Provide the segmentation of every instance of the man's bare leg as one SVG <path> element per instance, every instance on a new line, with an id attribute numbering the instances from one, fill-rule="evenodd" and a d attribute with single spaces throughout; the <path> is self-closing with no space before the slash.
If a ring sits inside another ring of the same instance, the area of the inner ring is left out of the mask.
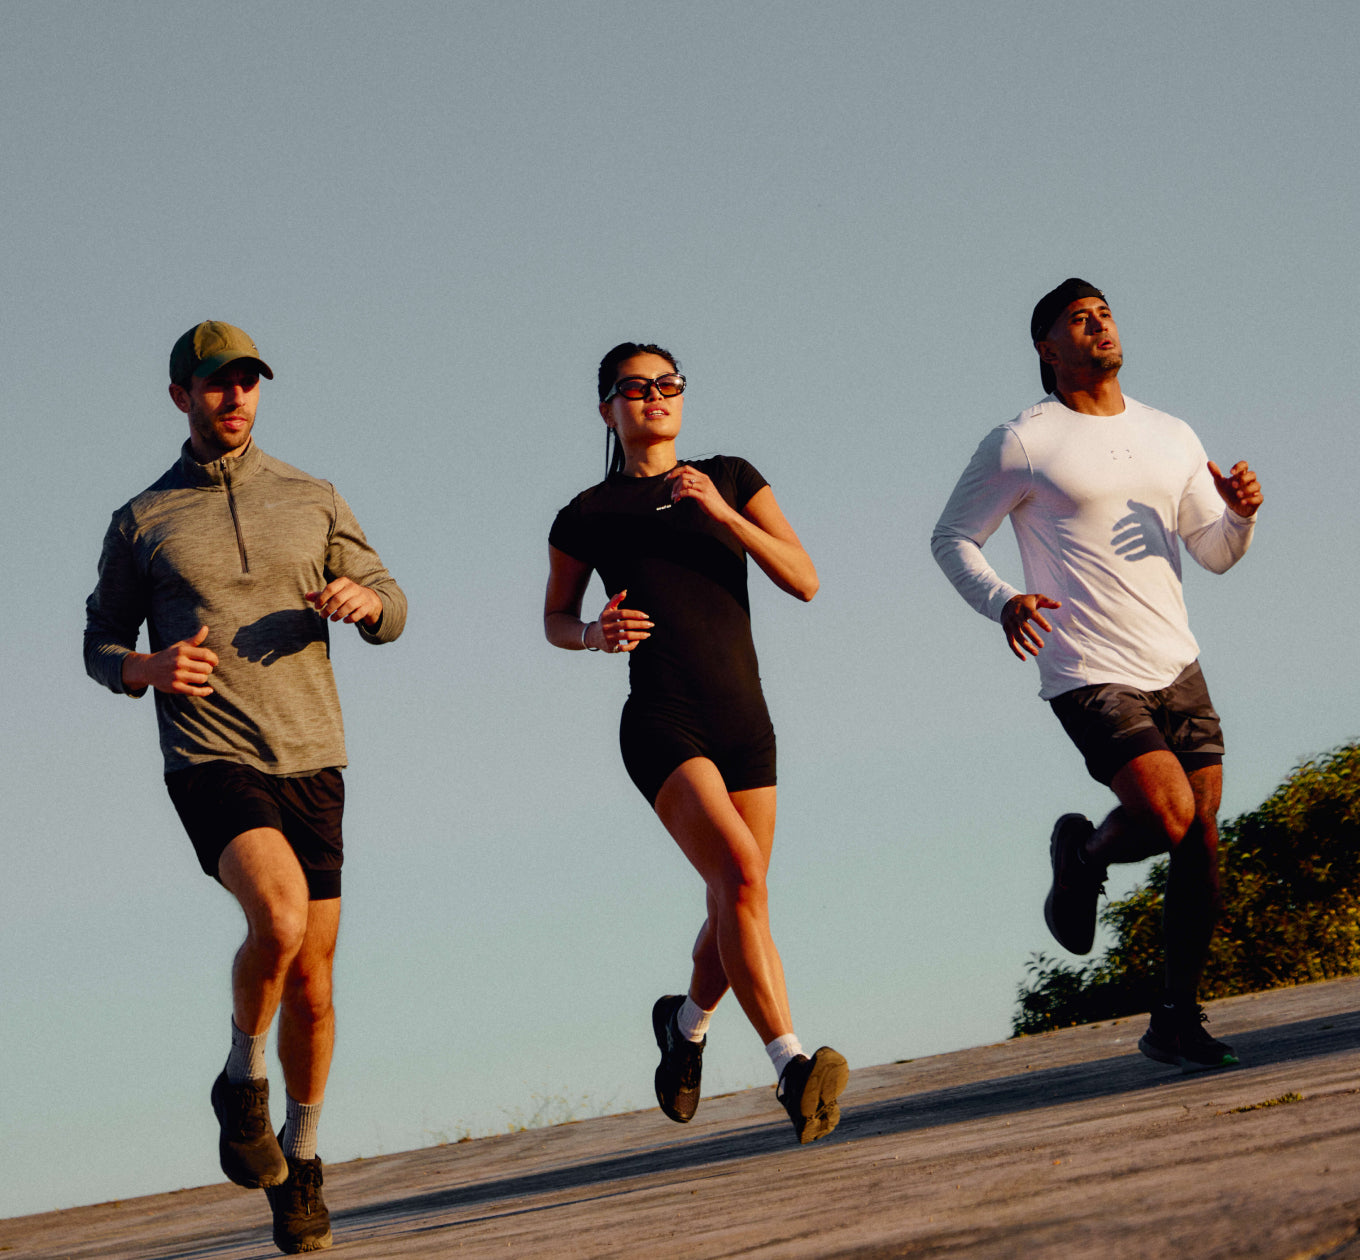
<path id="1" fill-rule="evenodd" d="M 241 1031 L 254 1035 L 268 1030 L 279 1007 L 285 978 L 305 939 L 309 916 L 309 897 L 305 874 L 284 835 L 274 828 L 259 828 L 239 834 L 224 851 L 219 863 L 219 877 L 226 888 L 235 896 L 246 918 L 247 935 L 235 957 L 232 974 L 233 1016 Z"/>
<path id="2" fill-rule="evenodd" d="M 1221 798 L 1222 768 L 1219 764 L 1186 773 L 1173 753 L 1161 750 L 1141 755 L 1121 768 L 1110 783 L 1121 804 L 1102 822 L 1088 842 L 1087 853 L 1102 864 L 1136 861 L 1161 853 L 1170 853 L 1164 916 L 1167 991 L 1181 999 L 1195 1000 L 1218 913 L 1219 895 L 1216 815 Z"/>
<path id="3" fill-rule="evenodd" d="M 279 1054 L 289 1095 L 300 1103 L 314 1105 L 323 1100 L 334 1044 L 335 1020 L 332 998 L 332 973 L 341 909 L 341 898 L 310 902 L 305 936 L 284 980 L 279 1027 Z"/>
<path id="4" fill-rule="evenodd" d="M 1233 1066 L 1239 1061 L 1230 1047 L 1205 1031 L 1197 994 L 1220 909 L 1217 813 L 1221 798 L 1222 766 L 1217 764 L 1186 772 L 1172 753 L 1160 750 L 1135 759 L 1117 773 L 1112 783 L 1121 805 L 1107 817 L 1088 842 L 1088 854 L 1102 862 L 1132 861 L 1164 852 L 1170 853 L 1163 916 L 1166 993 L 1154 1006 L 1148 1032 L 1139 1040 L 1140 1051 L 1157 1061 L 1179 1066 L 1186 1072 Z"/>
<path id="5" fill-rule="evenodd" d="M 274 828 L 259 828 L 241 833 L 228 845 L 219 862 L 219 877 L 241 906 L 247 921 L 247 935 L 233 962 L 233 1057 L 212 1087 L 212 1104 L 220 1126 L 219 1153 L 222 1169 L 230 1180 L 247 1187 L 272 1187 L 286 1181 L 290 1170 L 274 1133 L 269 1111 L 268 1084 L 259 1063 L 262 1041 L 280 1001 L 285 977 L 303 943 L 308 916 L 307 883 L 299 864 L 283 835 Z M 254 1041 L 251 1068 L 242 1063 L 243 1037 Z"/>

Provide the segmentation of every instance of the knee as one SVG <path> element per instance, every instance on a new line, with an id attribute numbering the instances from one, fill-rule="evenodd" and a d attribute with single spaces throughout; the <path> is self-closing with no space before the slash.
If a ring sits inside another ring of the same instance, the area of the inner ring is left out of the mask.
<path id="1" fill-rule="evenodd" d="M 297 906 L 288 898 L 264 904 L 250 920 L 249 929 L 251 943 L 258 956 L 279 970 L 286 968 L 296 956 L 304 940 L 307 923 L 307 903 Z"/>
<path id="2" fill-rule="evenodd" d="M 1156 803 L 1155 810 L 1156 823 L 1164 833 L 1170 848 L 1177 849 L 1188 836 L 1203 830 L 1195 825 L 1199 821 L 1193 796 L 1188 792 L 1171 794 Z"/>
<path id="3" fill-rule="evenodd" d="M 721 886 L 717 891 L 718 902 L 730 911 L 741 915 L 767 913 L 768 895 L 765 871 L 759 864 L 739 862 L 731 863 L 724 873 Z"/>
<path id="4" fill-rule="evenodd" d="M 1170 860 L 1173 871 L 1177 873 L 1178 878 L 1189 879 L 1216 887 L 1218 879 L 1217 833 L 1212 818 L 1207 821 L 1196 815 L 1178 842 L 1174 843 L 1170 851 Z"/>

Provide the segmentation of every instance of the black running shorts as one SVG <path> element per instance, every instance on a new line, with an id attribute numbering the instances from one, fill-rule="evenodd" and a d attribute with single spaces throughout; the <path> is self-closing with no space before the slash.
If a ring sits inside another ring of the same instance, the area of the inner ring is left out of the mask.
<path id="1" fill-rule="evenodd" d="M 165 775 L 167 790 L 194 847 L 203 872 L 218 880 L 221 855 L 238 834 L 265 826 L 282 832 L 296 855 L 306 877 L 311 901 L 340 898 L 343 856 L 342 825 L 344 786 L 341 771 L 332 767 L 307 776 L 287 777 L 269 775 L 252 767 L 225 761 L 210 761 Z"/>
<path id="2" fill-rule="evenodd" d="M 637 788 L 653 807 L 664 782 L 681 763 L 700 756 L 715 762 L 729 793 L 776 785 L 776 736 L 761 703 L 762 720 L 725 726 L 658 711 L 629 698 L 622 712 L 619 736 L 625 768 Z"/>
<path id="3" fill-rule="evenodd" d="M 1150 751 L 1167 750 L 1176 755 L 1186 772 L 1223 763 L 1224 745 L 1219 716 L 1214 709 L 1198 662 L 1192 663 L 1166 688 L 1150 692 L 1115 683 L 1076 688 L 1051 699 L 1051 706 L 1067 733 L 1083 755 L 1090 775 L 1107 787 L 1117 772 L 1131 760 Z"/>

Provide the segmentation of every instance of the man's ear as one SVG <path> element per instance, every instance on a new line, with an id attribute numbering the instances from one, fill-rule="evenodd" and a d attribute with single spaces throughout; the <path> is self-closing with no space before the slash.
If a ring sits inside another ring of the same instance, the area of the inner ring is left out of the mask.
<path id="1" fill-rule="evenodd" d="M 191 395 L 182 386 L 176 383 L 171 383 L 168 388 L 170 396 L 178 409 L 187 414 L 191 406 Z"/>

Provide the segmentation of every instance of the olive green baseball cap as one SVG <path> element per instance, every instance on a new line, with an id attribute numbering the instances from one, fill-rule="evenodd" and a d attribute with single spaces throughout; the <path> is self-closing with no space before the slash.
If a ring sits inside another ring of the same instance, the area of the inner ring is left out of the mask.
<path id="1" fill-rule="evenodd" d="M 272 370 L 260 357 L 254 342 L 244 331 L 232 325 L 218 321 L 204 321 L 184 333 L 176 342 L 171 352 L 169 368 L 170 380 L 181 385 L 193 378 L 204 378 L 233 361 L 244 358 L 254 360 L 264 378 L 273 379 Z"/>

